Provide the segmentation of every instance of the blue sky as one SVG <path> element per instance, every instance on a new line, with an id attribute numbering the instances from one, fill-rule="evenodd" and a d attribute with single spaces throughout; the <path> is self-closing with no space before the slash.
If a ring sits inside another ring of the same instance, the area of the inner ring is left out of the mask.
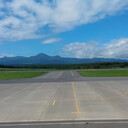
<path id="1" fill-rule="evenodd" d="M 34 0 L 22 0 L 21 2 L 17 0 L 11 0 L 7 1 L 1 0 L 0 5 L 0 57 L 7 56 L 30 56 L 35 55 L 41 53 L 45 53 L 49 55 L 58 55 L 71 57 L 84 58 L 113 58 L 128 59 L 128 0 L 120 1 L 122 0 L 113 0 L 113 2 L 106 0 L 90 0 L 88 3 L 88 0 L 50 0 L 42 0 L 38 1 Z"/>

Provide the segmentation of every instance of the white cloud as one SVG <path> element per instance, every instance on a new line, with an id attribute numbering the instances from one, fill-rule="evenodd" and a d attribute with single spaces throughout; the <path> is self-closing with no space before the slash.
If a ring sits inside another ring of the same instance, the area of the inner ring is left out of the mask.
<path id="1" fill-rule="evenodd" d="M 108 43 L 100 45 L 102 44 L 95 42 L 91 41 L 93 42 L 84 43 L 74 42 L 76 43 L 71 43 L 65 46 L 63 50 L 63 54 L 76 57 L 79 58 L 111 58 L 124 59 L 128 59 L 128 38 L 120 38 L 122 39 L 113 40 Z"/>
<path id="2" fill-rule="evenodd" d="M 0 58 L 7 57 L 13 57 L 15 55 L 11 54 L 2 54 L 1 53 Z"/>
<path id="3" fill-rule="evenodd" d="M 128 38 L 120 38 L 122 39 L 113 40 L 108 44 L 107 44 L 104 46 L 105 48 L 103 52 L 103 55 L 110 58 L 117 58 L 128 59 Z"/>
<path id="4" fill-rule="evenodd" d="M 44 26 L 48 26 L 50 30 L 58 32 L 66 31 L 72 29 L 76 26 L 93 22 L 97 21 L 104 18 L 109 15 L 109 16 L 114 15 L 118 13 L 127 9 L 128 4 L 128 0 L 75 0 L 52 0 L 52 3 L 48 0 L 40 0 L 40 3 L 35 0 L 11 0 L 10 2 L 5 0 L 1 0 L 0 3 L 0 40 L 2 41 L 6 40 L 13 41 L 17 40 L 30 39 L 39 38 L 45 35 L 45 33 L 41 33 L 39 29 L 44 30 Z"/>
<path id="5" fill-rule="evenodd" d="M 44 44 L 48 44 L 55 43 L 59 41 L 61 41 L 61 39 L 59 38 L 52 38 L 45 40 L 40 43 Z"/>

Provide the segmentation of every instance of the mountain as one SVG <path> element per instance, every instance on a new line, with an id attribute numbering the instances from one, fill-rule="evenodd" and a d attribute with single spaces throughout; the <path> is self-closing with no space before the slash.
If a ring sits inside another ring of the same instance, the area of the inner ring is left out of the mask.
<path id="1" fill-rule="evenodd" d="M 101 58 L 84 59 L 71 58 L 67 58 L 58 56 L 50 56 L 43 53 L 41 53 L 35 56 L 27 57 L 20 56 L 14 57 L 6 57 L 0 58 L 0 64 L 3 65 L 30 65 L 30 64 L 34 65 L 38 64 L 36 65 L 41 64 L 76 64 L 91 63 L 106 62 L 128 62 L 128 60 L 117 59 Z"/>

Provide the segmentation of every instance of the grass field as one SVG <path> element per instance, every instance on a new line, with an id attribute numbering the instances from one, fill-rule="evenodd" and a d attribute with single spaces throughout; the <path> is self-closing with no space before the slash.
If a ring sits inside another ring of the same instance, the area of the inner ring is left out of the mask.
<path id="1" fill-rule="evenodd" d="M 89 70 L 87 71 L 79 71 L 79 72 L 82 76 L 91 77 L 127 77 L 128 75 L 128 70 L 93 70 L 95 71 L 91 70 L 93 71 Z"/>
<path id="2" fill-rule="evenodd" d="M 39 76 L 44 74 L 47 72 L 0 72 L 0 80 L 5 80 L 14 79 L 18 79 L 31 78 Z"/>
<path id="3" fill-rule="evenodd" d="M 49 71 L 49 70 L 52 71 L 53 70 L 53 71 L 58 69 L 42 69 L 40 68 L 38 69 L 38 68 L 0 68 L 0 71 Z M 58 70 L 59 70 L 59 69 Z"/>

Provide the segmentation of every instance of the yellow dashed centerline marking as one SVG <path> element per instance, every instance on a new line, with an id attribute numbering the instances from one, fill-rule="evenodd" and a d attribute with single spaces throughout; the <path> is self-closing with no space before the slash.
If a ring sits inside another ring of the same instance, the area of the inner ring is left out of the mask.
<path id="1" fill-rule="evenodd" d="M 54 106 L 56 101 L 55 99 L 52 104 L 52 106 Z"/>
<path id="2" fill-rule="evenodd" d="M 71 112 L 73 113 L 87 113 L 85 112 L 80 112 L 79 109 L 79 108 L 76 95 L 74 82 L 72 82 L 72 86 L 75 99 L 76 106 L 77 110 L 77 112 Z"/>
<path id="3" fill-rule="evenodd" d="M 44 76 L 44 78 L 47 78 L 51 73 L 52 72 L 47 72 Z"/>
<path id="4" fill-rule="evenodd" d="M 54 79 L 57 79 L 61 76 L 63 72 L 58 73 L 60 74 Z"/>
<path id="5" fill-rule="evenodd" d="M 75 76 L 73 72 L 71 70 L 71 74 L 73 78 Z"/>

